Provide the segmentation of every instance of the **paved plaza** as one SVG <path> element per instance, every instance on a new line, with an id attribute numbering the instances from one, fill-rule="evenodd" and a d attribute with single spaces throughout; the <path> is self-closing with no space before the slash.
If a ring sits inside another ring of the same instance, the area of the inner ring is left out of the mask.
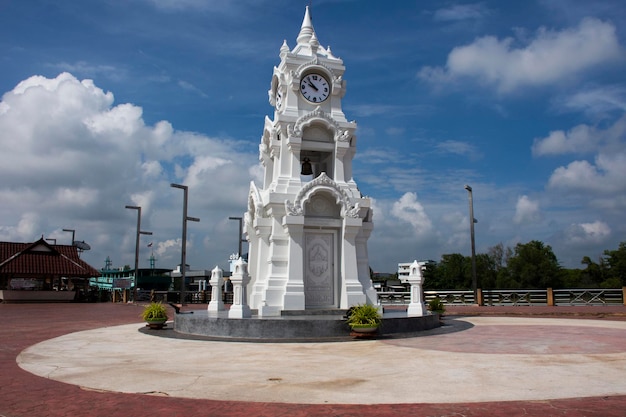
<path id="1" fill-rule="evenodd" d="M 139 317 L 142 307 L 130 304 L 57 304 L 22 305 L 0 304 L 4 325 L 0 330 L 0 416 L 216 416 L 438 416 L 459 415 L 474 416 L 497 415 L 626 416 L 626 307 L 450 307 L 442 328 L 424 332 L 417 337 L 318 343 L 251 343 L 207 341 L 174 337 L 173 331 L 145 331 Z M 206 306 L 187 306 L 192 309 Z"/>

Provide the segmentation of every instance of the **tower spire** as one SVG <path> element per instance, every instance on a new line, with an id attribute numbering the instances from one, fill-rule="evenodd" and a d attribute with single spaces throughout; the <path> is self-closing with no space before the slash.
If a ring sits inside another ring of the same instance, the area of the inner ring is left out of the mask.
<path id="1" fill-rule="evenodd" d="M 309 6 L 306 6 L 305 14 L 301 28 L 300 32 L 297 38 L 297 43 L 300 44 L 304 43 L 308 43 L 311 38 L 315 33 L 312 22 L 310 14 Z"/>

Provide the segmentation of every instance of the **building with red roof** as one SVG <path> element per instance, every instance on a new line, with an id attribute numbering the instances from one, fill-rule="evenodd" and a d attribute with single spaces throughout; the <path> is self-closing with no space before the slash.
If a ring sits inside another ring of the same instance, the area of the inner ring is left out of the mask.
<path id="1" fill-rule="evenodd" d="M 88 288 L 89 278 L 100 276 L 100 272 L 79 258 L 79 249 L 75 246 L 50 244 L 42 238 L 37 241 L 30 243 L 0 242 L 0 300 L 7 302 L 70 301 L 75 299 L 77 291 Z"/>

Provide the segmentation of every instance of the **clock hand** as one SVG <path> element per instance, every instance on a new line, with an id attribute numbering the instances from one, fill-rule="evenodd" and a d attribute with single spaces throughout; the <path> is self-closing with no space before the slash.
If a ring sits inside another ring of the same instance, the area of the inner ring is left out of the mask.
<path id="1" fill-rule="evenodd" d="M 317 91 L 319 91 L 319 89 L 309 80 L 307 80 L 307 82 L 309 85 L 311 87 Z"/>

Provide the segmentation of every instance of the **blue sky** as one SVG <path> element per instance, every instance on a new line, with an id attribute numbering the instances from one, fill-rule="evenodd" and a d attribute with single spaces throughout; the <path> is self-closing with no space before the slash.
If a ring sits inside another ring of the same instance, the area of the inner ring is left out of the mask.
<path id="1" fill-rule="evenodd" d="M 347 118 L 359 124 L 354 176 L 361 191 L 373 199 L 375 230 L 369 242 L 371 268 L 394 273 L 398 262 L 439 258 L 446 253 L 470 254 L 467 183 L 473 188 L 477 252 L 484 252 L 499 243 L 509 246 L 538 239 L 551 246 L 564 267 L 579 267 L 583 255 L 594 259 L 626 238 L 626 8 L 621 1 L 550 0 L 521 2 L 394 1 L 312 1 L 311 13 L 318 40 L 344 61 L 348 88 L 342 105 Z M 238 223 L 227 218 L 244 213 L 250 180 L 262 183 L 257 153 L 265 116 L 274 117 L 267 93 L 283 39 L 293 48 L 308 1 L 94 0 L 84 1 L 0 0 L 0 241 L 34 241 L 42 235 L 66 244 L 72 239 L 62 228 L 76 229 L 76 238 L 93 246 L 82 257 L 99 269 L 108 255 L 116 266 L 133 263 L 136 213 L 123 208 L 126 204 L 143 206 L 142 228 L 155 234 L 142 239 L 140 266 L 147 266 L 152 240 L 158 267 L 174 267 L 180 260 L 182 192 L 169 186 L 173 182 L 189 185 L 189 216 L 200 217 L 201 223 L 189 223 L 187 259 L 193 269 L 226 268 L 228 256 L 237 250 Z"/>

